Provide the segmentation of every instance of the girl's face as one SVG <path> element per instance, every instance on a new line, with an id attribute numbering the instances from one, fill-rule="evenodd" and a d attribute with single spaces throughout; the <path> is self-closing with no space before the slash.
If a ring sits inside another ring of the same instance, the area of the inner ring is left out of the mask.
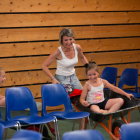
<path id="1" fill-rule="evenodd" d="M 90 81 L 95 82 L 96 82 L 99 75 L 99 73 L 94 69 L 92 69 L 87 72 L 87 77 L 88 77 Z"/>
<path id="2" fill-rule="evenodd" d="M 1 70 L 0 81 L 0 85 L 3 85 L 3 83 L 6 79 L 4 70 Z"/>
<path id="3" fill-rule="evenodd" d="M 73 37 L 63 36 L 63 47 L 65 47 L 70 48 L 72 45 L 74 41 Z"/>

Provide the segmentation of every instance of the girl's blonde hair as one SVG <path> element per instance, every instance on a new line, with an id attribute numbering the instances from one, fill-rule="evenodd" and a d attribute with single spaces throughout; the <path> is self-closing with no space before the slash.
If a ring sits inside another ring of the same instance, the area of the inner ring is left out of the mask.
<path id="1" fill-rule="evenodd" d="M 61 30 L 59 36 L 59 41 L 60 45 L 63 45 L 63 38 L 64 36 L 73 37 L 71 38 L 75 39 L 74 33 L 72 29 L 70 28 L 65 28 Z"/>
<path id="2" fill-rule="evenodd" d="M 89 70 L 94 69 L 99 73 L 99 68 L 95 62 L 89 62 L 86 66 L 86 74 L 87 74 Z"/>
<path id="3" fill-rule="evenodd" d="M 4 69 L 0 67 L 0 74 L 1 76 L 1 71 Z"/>

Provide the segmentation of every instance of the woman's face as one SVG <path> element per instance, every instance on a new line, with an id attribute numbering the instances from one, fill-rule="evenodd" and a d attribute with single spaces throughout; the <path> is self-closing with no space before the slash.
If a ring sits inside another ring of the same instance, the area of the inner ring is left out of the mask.
<path id="1" fill-rule="evenodd" d="M 6 79 L 4 70 L 1 70 L 0 79 L 0 85 L 3 85 L 3 83 Z"/>
<path id="2" fill-rule="evenodd" d="M 74 42 L 74 38 L 73 37 L 63 36 L 63 47 L 65 47 L 70 48 Z"/>

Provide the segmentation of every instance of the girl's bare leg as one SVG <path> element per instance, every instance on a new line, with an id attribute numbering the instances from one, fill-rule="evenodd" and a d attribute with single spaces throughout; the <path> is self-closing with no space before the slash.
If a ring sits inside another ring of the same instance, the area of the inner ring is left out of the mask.
<path id="1" fill-rule="evenodd" d="M 54 130 L 54 123 L 52 122 L 51 122 L 47 123 L 47 124 L 49 128 L 53 128 Z M 64 112 L 65 110 L 65 108 L 62 108 L 64 109 L 60 110 Z"/>
<path id="2" fill-rule="evenodd" d="M 54 128 L 54 123 L 53 122 L 49 122 L 48 124 L 47 122 L 48 127 L 50 128 Z"/>
<path id="3" fill-rule="evenodd" d="M 83 119 L 79 119 L 79 130 L 84 130 L 85 122 L 85 118 L 81 118 Z"/>
<path id="4" fill-rule="evenodd" d="M 79 119 L 79 130 L 84 130 L 85 122 L 85 118 L 81 118 L 83 119 Z M 53 128 L 54 130 L 54 123 L 52 122 L 51 122 L 47 123 L 47 124 L 49 128 Z M 65 109 L 60 110 L 63 111 L 65 111 Z"/>
<path id="5" fill-rule="evenodd" d="M 95 112 L 100 113 L 108 113 L 108 110 L 105 110 L 101 109 L 96 105 L 91 105 L 90 109 Z"/>
<path id="6" fill-rule="evenodd" d="M 125 101 L 121 98 L 117 98 L 113 99 L 109 99 L 105 107 L 106 110 L 108 110 L 108 113 L 113 112 L 114 112 L 120 109 L 124 102 Z"/>
<path id="7" fill-rule="evenodd" d="M 84 130 L 85 122 L 85 118 L 81 118 L 83 119 L 79 119 L 79 130 Z M 65 108 L 61 110 L 61 111 L 65 111 Z"/>

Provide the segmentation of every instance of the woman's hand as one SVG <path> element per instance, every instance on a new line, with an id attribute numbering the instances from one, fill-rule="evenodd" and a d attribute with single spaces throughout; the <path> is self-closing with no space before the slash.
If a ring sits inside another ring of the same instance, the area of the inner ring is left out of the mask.
<path id="1" fill-rule="evenodd" d="M 135 96 L 132 94 L 128 94 L 128 92 L 126 96 L 131 100 L 132 99 L 130 98 Z"/>
<path id="2" fill-rule="evenodd" d="M 52 84 L 61 83 L 55 79 L 53 79 L 52 82 Z"/>
<path id="3" fill-rule="evenodd" d="M 90 105 L 87 101 L 83 101 L 82 105 L 83 103 L 83 106 L 88 107 Z"/>

